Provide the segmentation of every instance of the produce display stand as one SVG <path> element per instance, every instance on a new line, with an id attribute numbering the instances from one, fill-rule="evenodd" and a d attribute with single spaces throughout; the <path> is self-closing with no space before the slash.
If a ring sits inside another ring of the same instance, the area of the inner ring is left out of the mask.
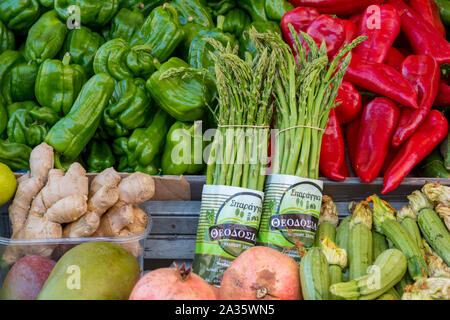
<path id="1" fill-rule="evenodd" d="M 145 244 L 144 263 L 145 270 L 149 270 L 169 266 L 173 261 L 191 263 L 194 256 L 196 234 L 201 202 L 201 192 L 206 180 L 205 176 L 184 176 L 190 187 L 190 200 L 152 200 L 140 205 L 152 218 L 153 226 Z M 350 201 L 360 201 L 375 193 L 380 194 L 382 187 L 382 178 L 378 178 L 371 183 L 367 184 L 362 184 L 358 178 L 352 177 L 343 182 L 335 182 L 324 178 L 324 194 L 331 196 L 338 207 L 338 213 L 341 218 L 349 214 L 347 208 Z M 406 178 L 400 186 L 394 191 L 381 197 L 387 201 L 397 210 L 408 203 L 406 196 L 413 191 L 419 189 L 427 182 L 438 182 L 446 185 L 450 184 L 449 179 L 427 178 Z"/>
<path id="2" fill-rule="evenodd" d="M 205 176 L 154 176 L 156 191 L 153 199 L 140 205 L 150 216 L 153 225 L 145 243 L 144 262 L 144 271 L 169 266 L 173 261 L 191 264 L 194 256 L 196 234 L 201 202 L 201 192 L 206 180 Z M 380 194 L 382 187 L 382 179 L 378 178 L 371 183 L 367 184 L 360 183 L 359 178 L 351 177 L 342 182 L 335 182 L 324 178 L 324 194 L 331 196 L 338 207 L 338 213 L 341 218 L 348 215 L 347 205 L 352 201 L 360 201 L 375 193 Z M 419 189 L 427 182 L 438 182 L 446 185 L 450 183 L 449 179 L 427 178 L 406 178 L 400 186 L 394 191 L 381 197 L 386 200 L 396 209 L 408 203 L 406 196 L 415 190 Z M 10 203 L 0 206 L 0 212 L 2 216 L 6 214 Z M 95 174 L 89 174 L 91 178 Z"/>

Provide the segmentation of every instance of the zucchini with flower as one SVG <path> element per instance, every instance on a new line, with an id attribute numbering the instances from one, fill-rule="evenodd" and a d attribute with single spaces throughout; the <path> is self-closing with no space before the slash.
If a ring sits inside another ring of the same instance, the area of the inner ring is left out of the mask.
<path id="1" fill-rule="evenodd" d="M 373 195 L 366 200 L 373 202 L 373 217 L 374 225 L 377 231 L 385 235 L 393 244 L 397 248 L 405 255 L 408 263 L 408 271 L 411 277 L 416 280 L 427 276 L 427 266 L 424 259 L 423 253 L 408 231 L 397 221 L 395 215 L 394 216 L 395 211 L 389 204 L 381 199 L 377 195 Z"/>
<path id="2" fill-rule="evenodd" d="M 261 225 L 258 235 L 258 243 L 282 251 L 287 247 L 293 247 L 296 236 L 306 248 L 313 245 L 321 204 L 323 183 L 319 179 L 319 162 L 322 136 L 327 124 L 330 111 L 335 105 L 338 90 L 351 59 L 351 49 L 366 38 L 360 37 L 344 47 L 333 60 L 329 61 L 325 41 L 318 47 L 314 40 L 305 33 L 301 33 L 302 41 L 296 31 L 290 25 L 292 34 L 297 44 L 294 51 L 275 33 L 259 33 L 251 28 L 248 33 L 257 51 L 266 49 L 277 54 L 277 70 L 274 83 L 274 99 L 277 107 L 274 121 L 275 134 L 271 173 L 267 180 L 264 209 Z M 288 219 L 295 237 L 291 236 L 286 228 Z M 299 261 L 298 255 L 291 253 Z"/>

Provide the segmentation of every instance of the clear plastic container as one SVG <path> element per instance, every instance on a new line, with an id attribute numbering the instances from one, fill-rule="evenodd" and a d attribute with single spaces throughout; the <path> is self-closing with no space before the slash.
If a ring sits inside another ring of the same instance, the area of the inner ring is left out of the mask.
<path id="1" fill-rule="evenodd" d="M 113 238 L 109 237 L 66 238 L 50 239 L 32 239 L 20 240 L 10 239 L 12 232 L 12 228 L 7 210 L 7 206 L 0 206 L 0 291 L 4 280 L 9 270 L 13 264 L 6 263 L 2 258 L 6 250 L 16 246 L 23 252 L 31 254 L 36 254 L 41 249 L 51 253 L 50 260 L 58 261 L 65 252 L 78 245 L 86 242 L 99 241 L 114 243 L 124 248 L 134 255 L 138 261 L 142 272 L 143 270 L 145 243 L 146 239 L 152 227 L 152 220 L 150 214 L 147 212 L 149 218 L 146 229 L 143 233 L 128 237 Z"/>

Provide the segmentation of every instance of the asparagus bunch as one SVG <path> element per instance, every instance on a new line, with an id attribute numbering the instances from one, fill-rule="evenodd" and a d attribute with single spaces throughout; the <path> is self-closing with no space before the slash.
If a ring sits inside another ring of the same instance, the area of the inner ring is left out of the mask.
<path id="1" fill-rule="evenodd" d="M 218 129 L 213 141 L 207 167 L 207 184 L 235 186 L 263 191 L 268 151 L 269 128 L 273 113 L 273 103 L 272 94 L 276 71 L 276 61 L 280 58 L 275 51 L 270 52 L 267 48 L 262 49 L 257 56 L 242 60 L 238 55 L 238 48 L 225 47 L 219 42 L 212 39 L 206 39 L 214 48 L 216 53 L 210 53 L 215 63 L 215 71 L 218 96 L 218 106 L 214 113 L 218 123 Z"/>
<path id="2" fill-rule="evenodd" d="M 335 106 L 335 100 L 344 75 L 351 60 L 351 49 L 368 37 L 359 37 L 350 44 L 344 46 L 332 61 L 329 62 L 325 41 L 318 47 L 312 38 L 305 33 L 300 32 L 306 45 L 302 45 L 301 40 L 296 32 L 290 24 L 290 30 L 296 42 L 295 52 L 278 36 L 274 34 L 261 34 L 252 29 L 249 34 L 258 51 L 268 50 L 276 53 L 277 59 L 276 75 L 274 83 L 274 94 L 277 108 L 275 128 L 279 130 L 276 142 L 272 168 L 272 173 L 294 175 L 306 178 L 317 179 L 319 174 L 319 160 L 322 136 L 327 124 L 330 110 Z"/>

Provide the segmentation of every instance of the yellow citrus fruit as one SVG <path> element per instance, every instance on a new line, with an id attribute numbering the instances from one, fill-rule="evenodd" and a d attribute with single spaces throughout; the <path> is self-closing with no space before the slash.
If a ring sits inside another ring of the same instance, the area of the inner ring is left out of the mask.
<path id="1" fill-rule="evenodd" d="M 17 184 L 14 174 L 9 167 L 2 163 L 0 163 L 0 205 L 2 205 L 8 202 L 13 197 L 16 190 Z"/>

